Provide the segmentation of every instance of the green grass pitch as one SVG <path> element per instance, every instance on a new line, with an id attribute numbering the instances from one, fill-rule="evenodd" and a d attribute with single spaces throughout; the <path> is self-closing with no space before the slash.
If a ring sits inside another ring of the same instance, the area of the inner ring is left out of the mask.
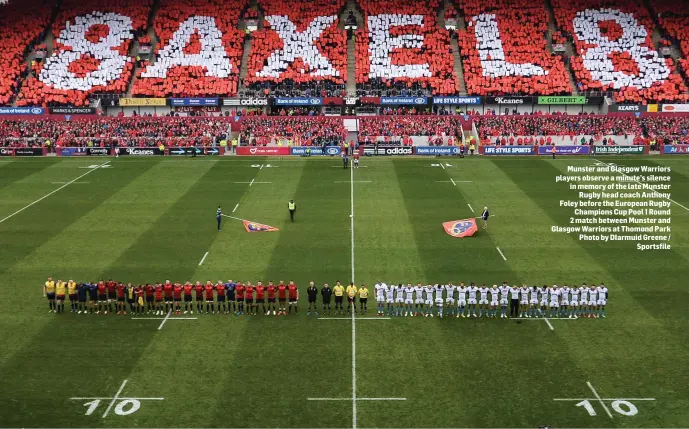
<path id="1" fill-rule="evenodd" d="M 673 203 L 671 251 L 638 252 L 628 243 L 580 242 L 570 235 L 550 233 L 550 225 L 565 225 L 572 209 L 559 207 L 558 200 L 575 193 L 554 179 L 570 165 L 591 165 L 593 158 L 544 159 L 508 158 L 441 159 L 433 158 L 364 158 L 351 192 L 350 171 L 343 171 L 340 159 L 233 158 L 191 159 L 112 158 L 106 168 L 88 169 L 107 159 L 0 159 L 0 219 L 22 211 L 0 222 L 0 427 L 127 427 L 526 428 L 544 425 L 572 428 L 689 428 L 689 211 Z M 320 320 L 305 315 L 305 287 L 311 279 L 318 284 L 349 281 L 353 270 L 356 283 L 395 282 L 558 283 L 605 282 L 610 292 L 607 319 L 552 320 L 552 329 L 544 321 L 414 318 Z M 199 316 L 196 320 L 151 320 L 132 320 L 129 316 L 50 314 L 41 289 L 46 276 L 83 281 L 112 277 L 129 283 L 162 280 L 295 280 L 303 293 L 298 317 Z M 605 158 L 621 165 L 671 165 L 672 199 L 689 208 L 689 165 L 684 158 Z M 443 233 L 441 222 L 476 216 L 485 204 L 493 214 L 489 228 L 471 238 L 455 239 Z M 222 232 L 216 232 L 215 209 L 220 203 L 225 213 L 280 228 L 280 232 L 246 233 L 240 221 L 224 219 Z M 286 202 L 293 197 L 299 205 L 295 222 L 290 224 Z M 354 239 L 354 268 L 352 262 L 352 220 Z"/>

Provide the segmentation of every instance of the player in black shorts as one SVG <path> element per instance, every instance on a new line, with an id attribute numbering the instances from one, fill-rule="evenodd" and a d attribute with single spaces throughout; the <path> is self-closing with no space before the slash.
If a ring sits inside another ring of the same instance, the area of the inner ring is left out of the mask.
<path id="1" fill-rule="evenodd" d="M 311 314 L 312 305 L 316 317 L 318 316 L 316 303 L 317 296 L 318 294 L 318 290 L 315 286 L 313 281 L 311 281 L 307 289 L 308 303 L 308 308 L 307 317 Z"/>
<path id="2" fill-rule="evenodd" d="M 326 282 L 321 290 L 321 293 L 323 305 L 323 311 L 324 315 L 327 307 L 328 315 L 332 314 L 331 313 L 331 304 L 332 290 Z"/>

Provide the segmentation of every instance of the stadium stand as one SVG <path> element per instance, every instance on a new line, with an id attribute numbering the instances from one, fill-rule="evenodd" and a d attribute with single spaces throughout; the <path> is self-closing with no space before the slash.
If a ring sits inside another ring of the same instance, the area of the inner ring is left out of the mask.
<path id="1" fill-rule="evenodd" d="M 547 45 L 548 18 L 544 3 L 525 0 L 468 0 L 460 2 L 468 22 L 466 29 L 459 32 L 459 39 L 467 89 L 470 94 L 487 95 L 523 94 L 560 95 L 572 92 L 564 62 L 561 58 L 549 52 Z"/>
<path id="2" fill-rule="evenodd" d="M 344 6 L 344 0 L 316 0 L 312 2 L 305 2 L 294 0 L 261 0 L 257 3 L 264 12 L 264 27 L 252 33 L 253 42 L 247 68 L 246 85 L 257 93 L 281 96 L 315 96 L 330 97 L 343 95 L 347 76 L 347 39 L 346 32 L 339 28 L 339 12 Z"/>
<path id="3" fill-rule="evenodd" d="M 359 141 L 366 141 L 369 137 L 373 139 L 380 137 L 439 136 L 454 136 L 461 134 L 462 124 L 461 117 L 457 116 L 385 116 L 381 117 L 362 117 L 359 121 Z"/>
<path id="4" fill-rule="evenodd" d="M 614 7 L 604 0 L 585 0 L 574 2 L 567 0 L 552 0 L 555 18 L 563 33 L 572 38 L 578 54 L 571 57 L 571 64 L 580 86 L 583 91 L 593 90 L 613 93 L 618 101 L 638 102 L 649 101 L 684 101 L 688 99 L 687 88 L 680 75 L 676 73 L 671 59 L 665 59 L 659 56 L 651 38 L 655 27 L 647 9 L 636 0 L 622 0 L 614 3 Z"/>
<path id="5" fill-rule="evenodd" d="M 25 146 L 42 146 L 48 141 L 61 147 L 76 146 L 109 146 L 114 143 L 120 146 L 153 146 L 163 143 L 167 146 L 209 145 L 229 136 L 230 121 L 226 118 L 220 117 L 199 119 L 186 117 L 134 117 L 124 118 L 102 117 L 104 118 L 78 119 L 67 121 L 54 119 L 0 120 L 0 146 L 20 147 Z"/>
<path id="6" fill-rule="evenodd" d="M 495 141 L 495 137 L 507 138 L 506 144 L 518 144 L 527 143 L 518 138 L 512 139 L 508 137 L 521 136 L 539 137 L 544 136 L 568 136 L 573 143 L 580 143 L 574 140 L 576 136 L 587 135 L 599 136 L 596 140 L 600 140 L 604 136 L 629 136 L 642 134 L 637 118 L 630 116 L 576 115 L 550 115 L 548 116 L 484 116 L 476 117 L 475 121 L 481 141 Z M 547 141 L 543 139 L 542 144 Z"/>
<path id="7" fill-rule="evenodd" d="M 246 7 L 247 0 L 161 0 L 154 23 L 154 29 L 159 42 L 156 47 L 156 60 L 154 64 L 145 63 L 143 68 L 137 72 L 137 78 L 132 89 L 132 95 L 158 97 L 232 96 L 237 93 L 239 72 L 243 49 L 244 35 L 238 28 L 240 12 Z"/>
<path id="8" fill-rule="evenodd" d="M 418 2 L 411 0 L 360 0 L 359 4 L 364 12 L 364 26 L 356 32 L 356 72 L 357 92 L 358 96 L 395 96 L 399 95 L 418 96 L 435 94 L 439 95 L 456 94 L 459 89 L 458 79 L 454 72 L 449 32 L 439 27 L 437 21 L 439 1 Z"/>
<path id="9" fill-rule="evenodd" d="M 689 144 L 689 116 L 680 116 L 659 115 L 655 116 L 645 117 L 641 119 L 641 125 L 647 138 L 651 140 L 657 140 L 657 143 L 670 144 Z"/>
<path id="10" fill-rule="evenodd" d="M 54 52 L 41 66 L 36 77 L 30 76 L 22 87 L 16 103 L 21 106 L 36 105 L 71 104 L 77 106 L 84 106 L 88 104 L 87 96 L 94 93 L 125 93 L 134 68 L 133 60 L 129 55 L 130 47 L 137 33 L 142 33 L 146 26 L 152 0 L 63 0 L 51 31 L 55 34 Z"/>
<path id="11" fill-rule="evenodd" d="M 689 9 L 685 3 L 674 0 L 650 0 L 651 10 L 657 18 L 661 29 L 670 40 L 665 39 L 663 44 L 669 46 L 671 41 L 677 44 L 680 49 L 680 57 L 678 60 L 680 67 L 684 74 L 685 78 L 689 79 Z"/>
<path id="12" fill-rule="evenodd" d="M 0 76 L 0 105 L 10 104 L 21 81 L 28 73 L 27 67 L 24 63 L 24 58 L 31 49 L 32 45 L 39 43 L 43 38 L 53 11 L 53 3 L 47 0 L 26 0 L 10 7 L 4 7 L 0 15 L 0 68 L 2 72 Z"/>
<path id="13" fill-rule="evenodd" d="M 242 141 L 248 141 L 250 145 L 262 145 L 275 144 L 288 139 L 293 141 L 295 145 L 307 146 L 338 145 L 345 141 L 347 132 L 343 124 L 342 118 L 329 117 L 248 117 L 241 122 L 241 129 Z"/>

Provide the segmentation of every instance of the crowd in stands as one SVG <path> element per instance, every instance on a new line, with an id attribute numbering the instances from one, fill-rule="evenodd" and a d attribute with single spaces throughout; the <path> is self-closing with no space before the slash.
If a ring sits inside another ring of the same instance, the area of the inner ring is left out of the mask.
<path id="1" fill-rule="evenodd" d="M 258 4 L 264 14 L 264 27 L 251 33 L 252 47 L 247 66 L 246 86 L 257 93 L 270 94 L 281 96 L 342 96 L 347 76 L 347 35 L 345 30 L 338 28 L 340 11 L 344 6 L 344 0 L 317 0 L 309 2 L 294 0 L 259 0 Z"/>
<path id="2" fill-rule="evenodd" d="M 390 137 L 413 136 L 455 136 L 461 133 L 462 124 L 459 116 L 416 116 L 414 117 L 394 116 L 388 117 L 363 117 L 359 119 L 359 138 L 362 142 L 368 137 L 385 136 Z"/>
<path id="3" fill-rule="evenodd" d="M 440 5 L 438 0 L 419 2 L 412 0 L 361 0 L 357 2 L 364 12 L 364 26 L 357 31 L 356 44 L 356 78 L 358 95 L 385 96 L 414 96 L 434 94 L 442 95 L 458 93 L 459 88 L 458 77 L 455 75 L 449 31 L 439 28 L 437 21 L 437 11 Z"/>
<path id="4" fill-rule="evenodd" d="M 231 96 L 237 94 L 239 70 L 243 51 L 244 33 L 238 29 L 239 18 L 241 10 L 246 7 L 247 0 L 161 0 L 154 24 L 154 28 L 159 42 L 156 47 L 156 61 L 154 65 L 144 61 L 144 67 L 137 72 L 138 77 L 132 89 L 132 95 L 162 97 Z"/>
<path id="5" fill-rule="evenodd" d="M 609 2 L 602 0 L 585 0 L 574 2 L 567 0 L 552 0 L 555 19 L 563 34 L 572 39 L 578 54 L 572 56 L 571 65 L 577 79 L 580 91 L 613 91 L 618 102 L 626 101 L 640 103 L 644 101 L 685 101 L 689 99 L 687 88 L 680 74 L 676 73 L 671 59 L 662 58 L 658 53 L 651 38 L 655 27 L 647 9 L 641 0 L 620 0 L 611 7 Z"/>
<path id="6" fill-rule="evenodd" d="M 63 0 L 53 24 L 52 32 L 55 36 L 53 54 L 42 63 L 36 76 L 30 76 L 23 85 L 17 99 L 17 105 L 28 106 L 58 104 L 69 104 L 77 106 L 88 105 L 87 95 L 94 93 L 125 93 L 135 65 L 129 55 L 129 49 L 135 37 L 142 35 L 147 25 L 148 17 L 153 0 Z"/>
<path id="7" fill-rule="evenodd" d="M 113 145 L 124 146 L 154 146 L 162 143 L 168 146 L 212 145 L 228 137 L 229 122 L 222 118 L 210 118 L 202 120 L 182 117 L 166 118 L 155 118 L 140 116 L 124 118 L 105 117 L 92 120 L 38 120 L 34 119 L 20 120 L 0 120 L 0 146 L 8 147 L 22 147 L 26 146 L 39 147 L 44 145 L 53 146 L 104 147 Z"/>
<path id="8" fill-rule="evenodd" d="M 549 116 L 482 116 L 475 118 L 476 125 L 481 140 L 486 140 L 491 137 L 502 136 L 569 136 L 573 139 L 577 136 L 583 135 L 610 136 L 622 136 L 641 135 L 641 128 L 637 119 L 632 116 L 572 115 L 551 115 Z"/>
<path id="9" fill-rule="evenodd" d="M 312 146 L 339 145 L 347 138 L 347 131 L 344 127 L 342 117 L 247 117 L 242 120 L 241 125 L 242 142 L 249 141 L 249 145 L 265 146 L 271 144 L 282 145 L 284 141 L 297 146 Z"/>
<path id="10" fill-rule="evenodd" d="M 669 46 L 671 40 L 680 47 L 680 54 L 679 63 L 685 78 L 689 79 L 689 9 L 683 3 L 672 0 L 650 0 L 650 5 L 660 25 L 661 29 L 670 40 L 666 39 L 663 40 L 663 45 Z"/>
<path id="11" fill-rule="evenodd" d="M 44 36 L 43 30 L 47 28 L 53 8 L 54 3 L 47 0 L 24 0 L 11 7 L 5 6 L 0 14 L 0 71 L 0 105 L 7 105 L 11 103 L 13 96 L 23 79 L 27 77 L 28 73 L 24 60 L 34 44 L 40 43 Z"/>
<path id="12" fill-rule="evenodd" d="M 458 34 L 467 90 L 470 94 L 487 95 L 522 94 L 542 94 L 546 95 L 571 93 L 572 89 L 563 60 L 549 51 L 547 43 L 548 18 L 544 2 L 536 2 L 528 0 L 496 0 L 488 2 L 484 0 L 467 0 L 460 3 L 468 20 L 467 27 Z"/>
<path id="13" fill-rule="evenodd" d="M 660 144 L 689 144 L 689 116 L 651 116 L 645 117 L 641 120 L 641 125 L 648 140 L 655 140 Z"/>

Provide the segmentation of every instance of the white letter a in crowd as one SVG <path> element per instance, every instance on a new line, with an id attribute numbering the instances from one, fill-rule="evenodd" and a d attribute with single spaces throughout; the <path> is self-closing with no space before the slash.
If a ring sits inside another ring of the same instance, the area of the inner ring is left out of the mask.
<path id="1" fill-rule="evenodd" d="M 192 16 L 182 23 L 169 42 L 161 51 L 154 65 L 148 67 L 141 77 L 146 78 L 166 78 L 169 70 L 174 67 L 183 66 L 198 66 L 206 69 L 206 76 L 212 77 L 225 78 L 229 77 L 232 67 L 222 44 L 222 32 L 216 27 L 215 17 L 203 16 Z M 198 34 L 201 47 L 200 52 L 196 54 L 188 54 L 183 51 L 189 43 L 194 32 Z"/>
<path id="2" fill-rule="evenodd" d="M 505 55 L 495 14 L 481 14 L 472 18 L 472 22 L 477 42 L 477 49 L 479 53 L 483 76 L 492 78 L 509 77 L 526 77 L 547 75 L 549 73 L 541 67 L 530 63 L 523 63 L 517 64 L 506 62 Z"/>

